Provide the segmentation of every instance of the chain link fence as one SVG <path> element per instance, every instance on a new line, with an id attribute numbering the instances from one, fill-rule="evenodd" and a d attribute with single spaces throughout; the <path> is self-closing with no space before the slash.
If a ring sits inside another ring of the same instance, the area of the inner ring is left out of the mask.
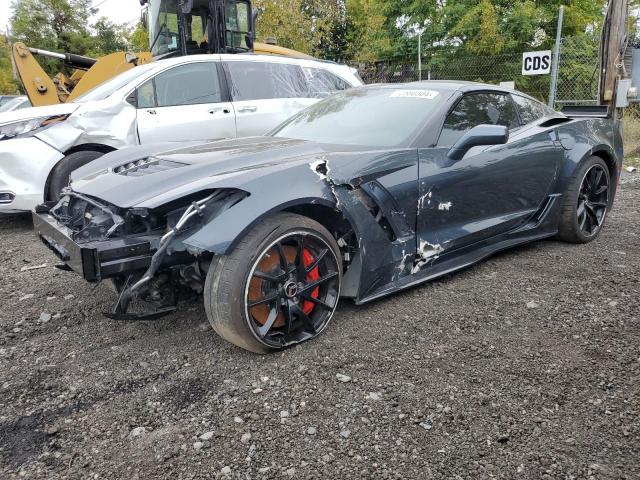
<path id="1" fill-rule="evenodd" d="M 560 110 L 566 105 L 598 105 L 599 65 L 599 38 L 583 36 L 581 37 L 567 37 L 562 39 L 558 67 L 557 91 L 555 101 L 555 107 Z"/>
<path id="2" fill-rule="evenodd" d="M 398 58 L 376 61 L 354 62 L 352 66 L 356 67 L 365 83 L 398 83 L 422 80 L 452 80 L 471 81 L 495 84 L 503 82 L 513 82 L 515 89 L 522 91 L 547 104 L 549 100 L 551 83 L 551 75 L 522 76 L 522 52 L 489 56 L 462 54 L 455 50 L 442 50 L 428 51 L 423 55 L 421 68 L 419 68 L 417 56 L 409 58 Z M 566 105 L 594 105 L 598 103 L 599 61 L 599 38 L 595 36 L 563 37 L 558 64 L 558 76 L 555 103 L 555 108 L 560 110 Z M 640 156 L 640 103 L 635 103 L 621 111 L 620 116 L 623 122 L 626 156 Z M 526 50 L 536 50 L 533 46 Z"/>
<path id="3" fill-rule="evenodd" d="M 357 62 L 353 65 L 357 68 L 365 83 L 396 83 L 411 82 L 421 80 L 451 80 L 470 81 L 497 84 L 504 82 L 515 82 L 515 88 L 538 98 L 546 103 L 548 99 L 550 84 L 549 76 L 525 76 L 521 75 L 522 63 L 522 53 L 486 56 L 478 55 L 457 55 L 452 52 L 437 52 L 422 59 L 422 66 L 421 71 L 417 64 L 417 58 L 407 58 L 384 60 L 369 62 Z"/>

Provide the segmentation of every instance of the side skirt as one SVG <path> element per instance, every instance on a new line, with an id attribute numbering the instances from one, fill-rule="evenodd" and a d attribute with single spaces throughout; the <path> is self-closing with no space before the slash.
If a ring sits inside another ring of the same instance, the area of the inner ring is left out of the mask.
<path id="1" fill-rule="evenodd" d="M 355 302 L 358 306 L 432 280 L 457 271 L 470 267 L 495 254 L 501 251 L 507 250 L 518 246 L 552 237 L 556 235 L 557 231 L 541 233 L 525 237 L 506 239 L 480 248 L 476 247 L 470 251 L 462 253 L 431 267 L 426 267 L 422 271 L 404 278 L 394 283 L 390 284 L 368 296 Z"/>

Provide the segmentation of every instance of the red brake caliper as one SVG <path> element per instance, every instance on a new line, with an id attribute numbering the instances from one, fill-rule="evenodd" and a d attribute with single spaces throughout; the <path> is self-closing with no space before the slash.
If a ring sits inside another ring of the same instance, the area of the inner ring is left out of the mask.
<path id="1" fill-rule="evenodd" d="M 303 262 L 306 268 L 312 265 L 315 260 L 313 256 L 309 250 L 305 249 L 303 251 Z M 320 278 L 319 269 L 318 265 L 307 275 L 307 281 L 310 282 L 316 281 Z M 315 306 L 312 302 L 308 301 L 304 301 L 302 308 L 305 314 L 309 315 L 313 310 Z M 320 287 L 315 288 L 310 296 L 314 298 L 318 298 L 319 294 Z"/>

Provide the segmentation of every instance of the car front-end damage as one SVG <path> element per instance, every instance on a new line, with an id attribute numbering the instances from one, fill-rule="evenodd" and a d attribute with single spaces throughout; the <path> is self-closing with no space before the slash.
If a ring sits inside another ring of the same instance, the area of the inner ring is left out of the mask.
<path id="1" fill-rule="evenodd" d="M 201 294 L 209 265 L 214 257 L 228 255 L 248 232 L 266 219 L 280 212 L 295 213 L 317 221 L 328 229 L 340 247 L 345 275 L 341 295 L 361 303 L 409 276 L 416 262 L 415 201 L 403 209 L 397 206 L 389 191 L 402 187 L 410 197 L 417 197 L 417 155 L 414 149 L 387 150 L 336 148 L 298 140 L 255 137 L 246 139 L 169 147 L 162 153 L 149 147 L 111 153 L 73 174 L 71 187 L 59 203 L 42 205 L 35 216 L 36 233 L 64 264 L 90 282 L 112 281 L 119 297 L 109 316 L 121 318 L 136 318 L 131 307 L 141 299 L 148 303 L 140 315 L 146 318 L 164 313 L 175 307 L 175 292 L 185 285 Z"/>
<path id="2" fill-rule="evenodd" d="M 41 240 L 62 262 L 57 268 L 75 272 L 92 284 L 106 280 L 111 281 L 117 293 L 117 299 L 112 309 L 106 315 L 115 319 L 144 319 L 155 318 L 175 310 L 177 299 L 176 293 L 184 286 L 201 294 L 210 257 L 207 253 L 189 247 L 182 241 L 248 196 L 246 192 L 235 189 L 219 189 L 198 193 L 155 209 L 141 208 L 122 208 L 98 199 L 67 189 L 59 202 L 39 205 L 34 214 L 34 229 Z"/>

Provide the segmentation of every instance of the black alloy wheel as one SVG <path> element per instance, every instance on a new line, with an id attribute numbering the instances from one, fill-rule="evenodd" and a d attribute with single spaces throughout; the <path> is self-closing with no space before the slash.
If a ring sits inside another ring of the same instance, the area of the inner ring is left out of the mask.
<path id="1" fill-rule="evenodd" d="M 293 213 L 283 212 L 259 221 L 227 254 L 214 256 L 208 269 L 204 292 L 204 303 L 208 319 L 218 335 L 237 346 L 256 353 L 267 353 L 280 350 L 316 337 L 327 328 L 335 312 L 339 300 L 342 277 L 342 255 L 335 238 L 322 224 L 310 218 Z"/>
<path id="2" fill-rule="evenodd" d="M 256 257 L 246 282 L 244 302 L 246 319 L 258 341 L 271 348 L 281 348 L 313 338 L 324 330 L 333 315 L 339 299 L 340 279 L 340 271 L 337 259 L 332 248 L 323 238 L 308 231 L 290 232 L 279 238 L 268 246 Z"/>
<path id="3" fill-rule="evenodd" d="M 561 201 L 557 238 L 570 243 L 584 244 L 594 241 L 601 232 L 609 210 L 612 206 L 615 192 L 613 183 L 615 179 L 609 166 L 602 157 L 593 156 L 586 159 L 578 166 L 568 182 Z"/>
<path id="4" fill-rule="evenodd" d="M 591 167 L 584 176 L 580 189 L 576 213 L 579 227 L 582 233 L 587 237 L 593 237 L 599 232 L 604 222 L 609 206 L 610 200 L 609 196 L 610 192 L 609 177 L 608 173 L 602 165 L 596 164 Z"/>

